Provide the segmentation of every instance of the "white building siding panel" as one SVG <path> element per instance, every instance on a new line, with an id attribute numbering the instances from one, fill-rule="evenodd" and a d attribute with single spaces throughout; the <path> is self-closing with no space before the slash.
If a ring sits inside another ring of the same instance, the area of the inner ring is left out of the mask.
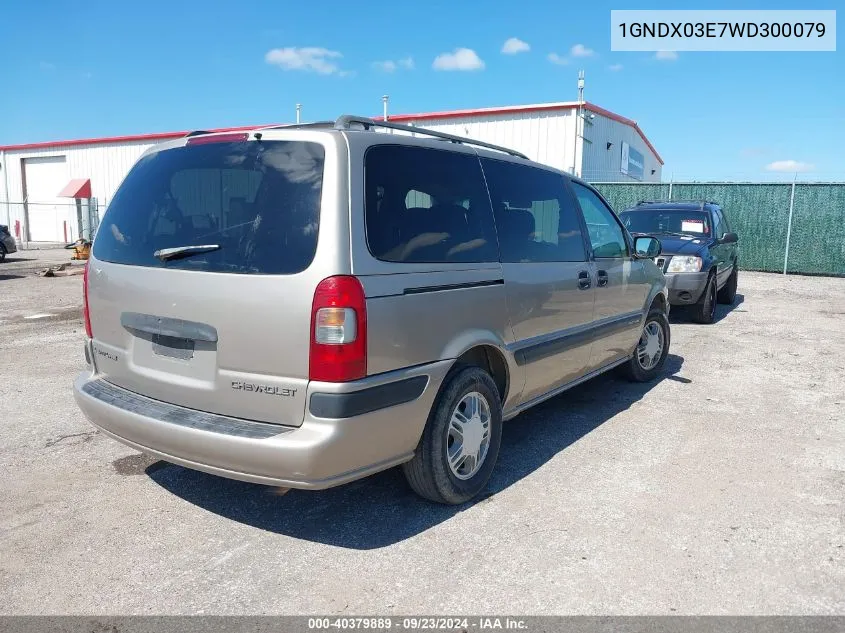
<path id="1" fill-rule="evenodd" d="M 439 120 L 422 120 L 412 123 L 417 126 L 495 144 L 521 152 L 533 160 L 566 171 L 571 171 L 573 167 L 574 148 L 574 123 L 575 117 L 571 111 L 559 112 L 536 112 L 464 117 Z"/>
<path id="2" fill-rule="evenodd" d="M 143 152 L 156 143 L 145 141 L 119 143 L 45 147 L 37 149 L 11 150 L 5 152 L 0 180 L 8 189 L 0 207 L 0 222 L 8 224 L 13 232 L 16 220 L 23 226 L 24 216 L 23 164 L 34 159 L 64 158 L 65 170 L 61 175 L 54 174 L 55 182 L 39 185 L 38 192 L 33 191 L 27 180 L 27 201 L 34 204 L 45 201 L 35 198 L 46 198 L 53 188 L 53 199 L 46 202 L 54 202 L 56 196 L 73 178 L 86 178 L 91 180 L 92 194 L 97 199 L 101 212 L 110 200 L 122 180 Z M 72 216 L 74 237 L 76 233 L 75 221 L 76 213 L 73 209 Z M 69 208 L 74 204 L 72 199 L 64 199 Z M 33 240 L 46 239 L 37 236 L 30 231 Z M 64 239 L 62 234 L 55 239 Z"/>
<path id="3" fill-rule="evenodd" d="M 622 143 L 626 142 L 644 156 L 644 170 L 642 182 L 657 182 L 661 180 L 662 166 L 657 157 L 633 127 L 596 113 L 594 118 L 586 121 L 583 126 L 584 144 L 581 177 L 590 182 L 614 182 L 627 181 L 636 182 L 637 180 L 621 172 L 621 161 Z M 607 143 L 612 143 L 611 147 L 607 149 Z"/>

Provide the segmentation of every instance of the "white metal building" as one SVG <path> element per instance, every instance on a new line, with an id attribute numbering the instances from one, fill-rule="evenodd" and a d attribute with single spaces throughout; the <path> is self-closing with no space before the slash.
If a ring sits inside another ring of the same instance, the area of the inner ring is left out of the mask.
<path id="1" fill-rule="evenodd" d="M 562 102 L 541 104 L 389 116 L 389 120 L 491 142 L 517 150 L 537 161 L 578 175 L 589 181 L 660 181 L 663 161 L 635 122 L 587 102 Z M 8 224 L 13 234 L 23 241 L 70 242 L 78 238 L 77 210 L 74 200 L 62 196 L 73 190 L 85 191 L 85 197 L 93 197 L 102 212 L 131 166 L 149 146 L 187 134 L 182 132 L 0 146 L 0 223 Z M 226 130 L 252 129 L 255 125 Z"/>
<path id="2" fill-rule="evenodd" d="M 661 180 L 663 162 L 657 151 L 635 122 L 588 102 L 560 102 L 540 104 L 413 114 L 389 115 L 389 121 L 422 127 L 494 143 L 519 151 L 534 160 L 574 174 L 592 182 L 638 181 L 657 182 Z"/>

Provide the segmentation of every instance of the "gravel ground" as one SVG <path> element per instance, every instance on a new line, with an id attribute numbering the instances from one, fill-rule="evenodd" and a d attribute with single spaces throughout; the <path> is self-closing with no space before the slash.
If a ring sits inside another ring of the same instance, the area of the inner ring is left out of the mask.
<path id="1" fill-rule="evenodd" d="M 485 499 L 464 508 L 435 507 L 415 498 L 396 469 L 337 489 L 321 492 L 287 492 L 226 480 L 151 460 L 95 432 L 74 405 L 70 381 L 82 368 L 81 277 L 45 279 L 20 275 L 4 264 L 0 269 L 0 337 L 3 416 L 0 429 L 0 614 L 434 614 L 493 613 L 534 614 L 845 614 L 845 280 L 742 273 L 737 306 L 720 309 L 718 324 L 700 327 L 674 314 L 672 347 L 664 378 L 646 387 L 600 377 L 507 423 L 500 461 Z"/>

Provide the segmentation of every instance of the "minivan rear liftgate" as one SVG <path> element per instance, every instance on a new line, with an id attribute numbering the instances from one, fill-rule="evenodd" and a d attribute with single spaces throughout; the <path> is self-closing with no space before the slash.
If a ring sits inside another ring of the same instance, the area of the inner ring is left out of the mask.
<path id="1" fill-rule="evenodd" d="M 322 275 L 309 269 L 317 248 L 326 147 L 317 142 L 293 140 L 255 141 L 245 133 L 190 137 L 182 144 L 149 153 L 136 164 L 119 189 L 101 225 L 88 266 L 86 289 L 92 353 L 98 376 L 114 385 L 167 403 L 226 416 L 292 426 L 302 424 L 308 380 L 312 298 Z"/>

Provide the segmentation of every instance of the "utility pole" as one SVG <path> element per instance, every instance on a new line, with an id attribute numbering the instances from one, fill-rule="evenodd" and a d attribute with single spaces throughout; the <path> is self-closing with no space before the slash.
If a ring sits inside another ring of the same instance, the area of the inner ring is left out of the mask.
<path id="1" fill-rule="evenodd" d="M 581 177 L 581 170 L 578 165 L 578 140 L 581 133 L 580 129 L 583 119 L 583 106 L 584 100 L 583 98 L 585 82 L 585 71 L 580 69 L 578 76 L 578 105 L 576 113 L 573 154 L 573 161 L 572 174 Z"/>

